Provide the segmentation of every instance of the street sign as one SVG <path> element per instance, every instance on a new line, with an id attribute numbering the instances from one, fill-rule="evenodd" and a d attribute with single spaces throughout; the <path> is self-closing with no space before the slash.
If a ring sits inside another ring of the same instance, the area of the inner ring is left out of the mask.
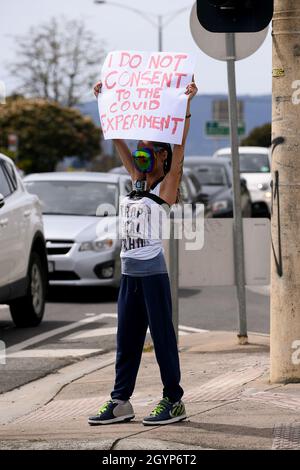
<path id="1" fill-rule="evenodd" d="M 197 0 L 197 14 L 199 21 L 207 30 L 218 33 L 221 32 L 241 32 L 241 33 L 262 31 L 270 22 L 273 15 L 273 0 Z"/>
<path id="2" fill-rule="evenodd" d="M 208 121 L 206 122 L 205 131 L 207 136 L 229 136 L 230 134 L 230 127 L 229 123 L 224 123 L 216 121 Z M 245 124 L 243 123 L 239 123 L 238 126 L 238 135 L 243 136 L 241 135 L 245 135 Z"/>
<path id="3" fill-rule="evenodd" d="M 228 56 L 226 48 L 226 33 L 216 33 L 208 31 L 200 24 L 197 15 L 197 8 L 195 3 L 191 11 L 190 20 L 190 27 L 193 39 L 198 46 L 204 53 L 213 58 L 218 60 L 225 61 L 227 60 Z M 268 27 L 261 31 L 253 33 L 234 33 L 235 41 L 235 60 L 241 60 L 252 55 L 253 53 L 257 51 L 264 41 L 268 32 Z"/>

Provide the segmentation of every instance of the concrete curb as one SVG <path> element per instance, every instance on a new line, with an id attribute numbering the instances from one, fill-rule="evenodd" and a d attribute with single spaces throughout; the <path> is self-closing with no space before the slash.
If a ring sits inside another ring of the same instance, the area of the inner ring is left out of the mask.
<path id="1" fill-rule="evenodd" d="M 98 356 L 94 356 L 64 367 L 53 373 L 48 374 L 47 376 L 24 385 L 18 388 L 0 395 L 0 425 L 4 425 L 12 422 L 22 416 L 26 415 L 51 401 L 60 391 L 63 387 L 86 375 L 114 364 L 115 360 L 115 352 Z"/>

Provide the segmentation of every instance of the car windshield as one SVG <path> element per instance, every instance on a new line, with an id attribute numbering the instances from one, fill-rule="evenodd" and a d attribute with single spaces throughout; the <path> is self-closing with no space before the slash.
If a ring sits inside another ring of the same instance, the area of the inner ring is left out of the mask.
<path id="1" fill-rule="evenodd" d="M 257 153 L 253 154 L 244 153 L 240 153 L 240 173 L 263 173 L 270 172 L 270 166 L 268 156 L 267 154 L 261 154 Z M 230 160 L 231 162 L 231 157 Z"/>
<path id="2" fill-rule="evenodd" d="M 207 164 L 205 165 L 197 166 L 195 173 L 197 177 L 202 185 L 209 185 L 228 186 L 228 183 L 226 175 L 226 170 L 224 165 Z"/>
<path id="3" fill-rule="evenodd" d="M 240 171 L 246 173 L 261 173 L 270 172 L 270 167 L 269 162 L 268 155 L 264 154 L 242 154 L 244 153 L 240 154 Z"/>
<path id="4" fill-rule="evenodd" d="M 38 196 L 41 201 L 43 214 L 64 215 L 95 216 L 98 208 L 101 204 L 112 205 L 116 214 L 118 203 L 118 186 L 112 183 L 89 181 L 24 181 L 28 191 Z"/>

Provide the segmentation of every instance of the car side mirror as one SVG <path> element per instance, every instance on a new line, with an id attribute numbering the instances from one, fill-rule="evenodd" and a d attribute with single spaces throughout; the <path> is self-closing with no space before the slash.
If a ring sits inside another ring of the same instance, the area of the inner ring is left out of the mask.
<path id="1" fill-rule="evenodd" d="M 5 199 L 3 195 L 3 194 L 0 193 L 0 208 L 2 208 L 3 207 L 5 203 Z"/>

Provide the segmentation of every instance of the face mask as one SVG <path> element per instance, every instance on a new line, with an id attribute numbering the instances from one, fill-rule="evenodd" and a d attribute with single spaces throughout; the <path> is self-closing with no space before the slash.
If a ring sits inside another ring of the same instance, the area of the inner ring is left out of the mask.
<path id="1" fill-rule="evenodd" d="M 132 153 L 133 161 L 135 166 L 138 171 L 144 173 L 148 173 L 152 172 L 155 166 L 156 161 L 156 157 L 154 152 L 153 149 L 149 148 L 141 148 Z"/>

